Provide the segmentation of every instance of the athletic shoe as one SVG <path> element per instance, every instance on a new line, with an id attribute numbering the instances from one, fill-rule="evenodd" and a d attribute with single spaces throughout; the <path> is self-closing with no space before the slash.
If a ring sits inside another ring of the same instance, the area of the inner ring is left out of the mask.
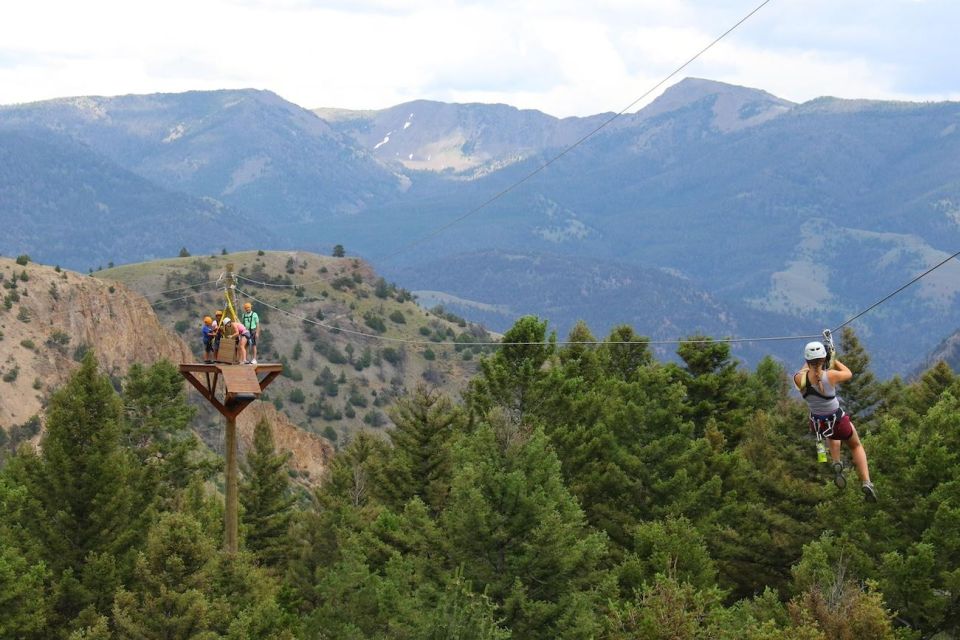
<path id="1" fill-rule="evenodd" d="M 257 359 L 255 358 L 250 361 L 250 364 L 255 365 L 257 364 Z"/>
<path id="2" fill-rule="evenodd" d="M 868 482 L 863 484 L 862 488 L 866 501 L 871 502 L 877 502 L 877 495 L 873 485 L 871 482 Z"/>
<path id="3" fill-rule="evenodd" d="M 847 484 L 844 474 L 843 475 L 844 466 L 842 462 L 834 462 L 832 465 L 833 470 L 835 475 L 834 480 L 835 485 L 840 489 L 844 489 Z"/>

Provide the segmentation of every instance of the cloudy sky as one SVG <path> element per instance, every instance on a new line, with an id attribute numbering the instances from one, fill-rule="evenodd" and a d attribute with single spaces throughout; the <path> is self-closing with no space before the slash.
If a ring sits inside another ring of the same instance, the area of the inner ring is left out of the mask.
<path id="1" fill-rule="evenodd" d="M 0 30 L 0 105 L 76 95 L 106 95 L 249 87 L 269 89 L 302 106 L 376 109 L 419 98 L 458 102 L 501 102 L 563 116 L 619 111 L 759 4 L 761 0 L 238 0 L 84 0 L 4 0 Z M 759 13 L 681 74 L 757 87 L 798 102 L 822 95 L 913 100 L 960 99 L 960 50 L 955 29 L 960 20 L 958 0 L 773 0 Z"/>

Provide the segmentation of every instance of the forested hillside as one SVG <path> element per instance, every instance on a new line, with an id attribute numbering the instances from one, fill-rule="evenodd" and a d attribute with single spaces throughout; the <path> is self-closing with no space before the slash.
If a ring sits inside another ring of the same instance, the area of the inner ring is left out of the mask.
<path id="1" fill-rule="evenodd" d="M 806 411 L 788 392 L 786 372 L 769 358 L 750 371 L 732 361 L 727 344 L 708 341 L 681 345 L 676 364 L 655 360 L 643 338 L 621 326 L 598 346 L 586 325 L 577 325 L 567 346 L 557 346 L 540 319 L 524 316 L 504 336 L 509 345 L 482 359 L 461 400 L 424 387 L 399 398 L 387 439 L 358 434 L 334 459 L 323 485 L 310 494 L 294 489 L 264 423 L 246 460 L 241 493 L 242 551 L 234 556 L 218 550 L 222 540 L 219 467 L 187 431 L 191 415 L 182 384 L 158 365 L 146 372 L 169 391 L 156 395 L 131 375 L 114 388 L 91 355 L 49 403 L 46 435 L 39 450 L 23 448 L 0 470 L 0 638 L 51 638 L 624 639 L 847 639 L 955 637 L 960 623 L 960 383 L 948 366 L 936 365 L 911 384 L 873 379 L 867 355 L 852 332 L 842 335 L 840 354 L 856 375 L 842 392 L 866 447 L 880 502 L 865 503 L 851 471 L 849 489 L 837 490 L 806 436 Z"/>
<path id="2" fill-rule="evenodd" d="M 352 256 L 334 257 L 302 252 L 251 251 L 218 255 L 184 257 L 108 268 L 94 273 L 97 278 L 122 284 L 149 297 L 163 330 L 180 336 L 192 350 L 193 359 L 202 360 L 201 318 L 225 307 L 224 280 L 226 265 L 233 264 L 237 279 L 237 304 L 250 301 L 263 324 L 258 351 L 259 361 L 283 363 L 284 372 L 262 398 L 305 430 L 319 434 L 336 443 L 363 429 L 383 430 L 391 423 L 386 410 L 405 392 L 425 382 L 455 396 L 477 369 L 477 356 L 489 348 L 471 343 L 493 339 L 482 327 L 436 308 L 432 312 L 417 305 L 410 292 L 380 278 L 366 263 Z M 204 414 L 202 432 L 220 435 L 221 417 L 210 410 Z"/>

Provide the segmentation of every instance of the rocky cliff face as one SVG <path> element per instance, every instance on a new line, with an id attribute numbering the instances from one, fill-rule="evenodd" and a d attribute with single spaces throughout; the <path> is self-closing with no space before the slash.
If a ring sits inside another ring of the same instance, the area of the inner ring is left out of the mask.
<path id="1" fill-rule="evenodd" d="M 9 258 L 0 258 L 0 366 L 0 428 L 9 429 L 39 415 L 43 419 L 44 403 L 49 394 L 67 381 L 85 350 L 93 350 L 104 372 L 116 378 L 122 377 L 134 363 L 150 364 L 165 358 L 175 363 L 194 361 L 189 349 L 179 337 L 163 326 L 145 298 L 121 284 L 31 263 L 22 265 Z M 240 416 L 238 423 L 242 451 L 252 440 L 253 428 L 259 419 L 265 418 L 272 423 L 278 448 L 292 452 L 290 466 L 310 481 L 319 481 L 334 450 L 325 439 L 303 432 L 267 403 L 257 403 Z"/>
<path id="2" fill-rule="evenodd" d="M 103 369 L 112 376 L 122 376 L 134 362 L 152 363 L 164 357 L 176 363 L 189 356 L 189 351 L 183 342 L 162 328 L 146 299 L 120 285 L 32 263 L 21 265 L 10 259 L 0 258 L 0 274 L 4 303 L 0 310 L 0 328 L 3 332 L 2 353 L 0 363 L 3 379 L 0 395 L 0 427 L 9 427 L 42 412 L 44 398 L 65 382 L 78 366 L 77 360 L 87 350 L 94 350 Z"/>
<path id="3" fill-rule="evenodd" d="M 239 417 L 237 423 L 241 457 L 252 445 L 255 426 L 261 419 L 265 419 L 272 425 L 275 444 L 278 451 L 286 451 L 292 453 L 287 465 L 297 472 L 302 482 L 309 485 L 314 485 L 321 482 L 334 454 L 334 449 L 330 442 L 322 437 L 305 431 L 299 428 L 284 414 L 276 410 L 272 404 L 265 402 L 256 402 L 249 406 Z"/>

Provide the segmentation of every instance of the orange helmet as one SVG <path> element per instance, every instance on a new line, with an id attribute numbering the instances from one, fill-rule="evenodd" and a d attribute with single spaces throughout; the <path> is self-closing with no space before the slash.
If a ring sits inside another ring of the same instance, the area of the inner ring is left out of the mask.
<path id="1" fill-rule="evenodd" d="M 223 314 L 224 313 L 220 310 L 217 310 L 215 313 L 215 314 L 217 317 L 221 317 Z"/>
<path id="2" fill-rule="evenodd" d="M 203 321 L 204 325 L 212 325 L 213 319 L 209 316 L 204 316 Z"/>
<path id="3" fill-rule="evenodd" d="M 243 307 L 245 311 L 249 311 L 252 310 L 252 304 L 249 302 L 245 302 L 247 303 L 244 303 Z"/>

